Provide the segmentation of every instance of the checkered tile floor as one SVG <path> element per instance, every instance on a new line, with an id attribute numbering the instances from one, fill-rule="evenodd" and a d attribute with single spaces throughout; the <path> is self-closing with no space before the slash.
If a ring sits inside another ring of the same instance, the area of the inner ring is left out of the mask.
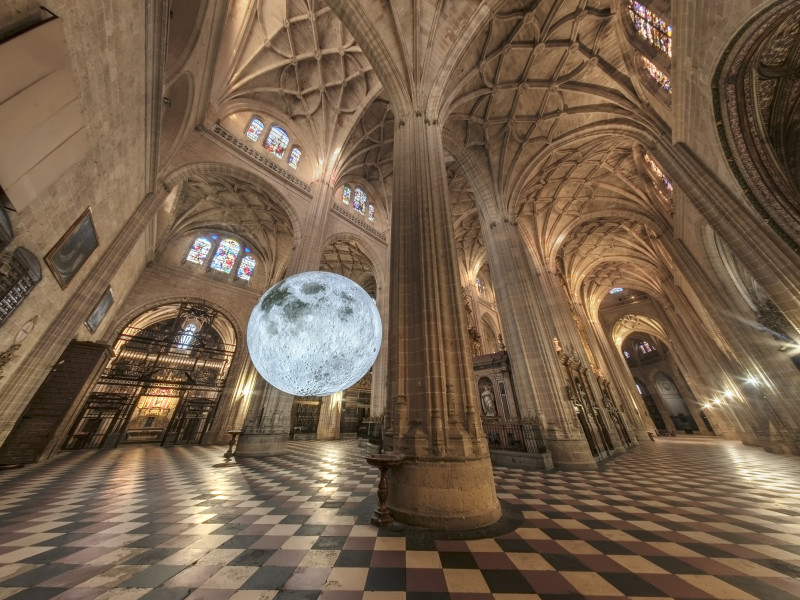
<path id="1" fill-rule="evenodd" d="M 675 598 L 679 599 L 788 600 L 800 597 L 800 458 L 777 456 L 727 441 L 657 440 L 617 458 L 596 473 L 542 472 L 495 468 L 497 490 L 506 512 L 523 520 L 513 531 L 487 539 L 437 539 L 437 535 L 410 531 L 403 535 L 374 528 L 368 521 L 376 501 L 377 471 L 366 464 L 356 442 L 291 442 L 287 455 L 263 461 L 250 459 L 230 468 L 215 468 L 225 448 L 137 446 L 114 450 L 64 453 L 46 463 L 0 473 L 0 599 L 67 599 L 314 600 L 459 600 Z"/>

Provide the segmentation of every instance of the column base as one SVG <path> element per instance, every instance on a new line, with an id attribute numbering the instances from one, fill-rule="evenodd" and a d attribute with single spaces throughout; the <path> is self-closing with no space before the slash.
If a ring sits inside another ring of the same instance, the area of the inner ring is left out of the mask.
<path id="1" fill-rule="evenodd" d="M 391 470 L 388 506 L 394 519 L 413 526 L 445 530 L 473 529 L 491 525 L 501 518 L 501 510 L 495 491 L 491 460 L 487 456 L 479 459 L 441 460 L 408 460 Z"/>
<path id="2" fill-rule="evenodd" d="M 286 444 L 289 438 L 289 433 L 241 433 L 234 455 L 236 458 L 248 458 L 268 456 L 280 454 L 286 451 Z"/>
<path id="3" fill-rule="evenodd" d="M 560 439 L 545 439 L 545 444 L 548 450 L 551 454 L 554 466 L 561 469 L 570 470 L 598 470 L 598 463 L 592 455 L 589 447 L 586 441 L 581 439 L 570 440 Z"/>

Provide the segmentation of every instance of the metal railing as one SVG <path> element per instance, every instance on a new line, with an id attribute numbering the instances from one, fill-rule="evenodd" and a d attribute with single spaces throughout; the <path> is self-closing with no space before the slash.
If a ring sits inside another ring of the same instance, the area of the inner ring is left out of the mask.
<path id="1" fill-rule="evenodd" d="M 536 420 L 504 420 L 488 418 L 483 418 L 482 423 L 484 432 L 488 441 L 490 450 L 500 450 L 534 454 L 546 453 L 546 448 L 540 425 Z"/>

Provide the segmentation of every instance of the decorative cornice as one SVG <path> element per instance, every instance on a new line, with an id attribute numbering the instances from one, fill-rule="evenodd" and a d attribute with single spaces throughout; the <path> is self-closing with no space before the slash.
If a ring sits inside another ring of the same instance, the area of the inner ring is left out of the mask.
<path id="1" fill-rule="evenodd" d="M 338 204 L 335 203 L 331 205 L 333 211 L 359 227 L 365 231 L 385 243 L 386 243 L 386 238 L 385 234 L 367 224 L 353 214 Z"/>
<path id="2" fill-rule="evenodd" d="M 305 194 L 310 196 L 312 193 L 311 186 L 296 176 L 276 164 L 265 155 L 257 151 L 240 139 L 217 123 L 215 123 L 211 132 L 219 138 L 235 149 L 260 165 L 265 167 L 273 173 L 286 181 Z"/>

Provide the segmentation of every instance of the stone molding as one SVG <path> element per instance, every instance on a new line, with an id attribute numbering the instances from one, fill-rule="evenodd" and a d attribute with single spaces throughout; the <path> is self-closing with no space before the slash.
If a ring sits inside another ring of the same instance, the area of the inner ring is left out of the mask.
<path id="1" fill-rule="evenodd" d="M 217 123 L 215 123 L 211 131 L 216 136 L 225 142 L 240 153 L 245 155 L 252 160 L 265 167 L 274 174 L 283 179 L 308 196 L 312 194 L 311 186 L 281 167 L 277 165 L 265 155 L 258 152 L 243 141 Z"/>
<path id="2" fill-rule="evenodd" d="M 386 238 L 385 234 L 370 226 L 342 207 L 337 204 L 332 204 L 332 211 L 348 220 L 376 238 L 386 243 Z"/>

